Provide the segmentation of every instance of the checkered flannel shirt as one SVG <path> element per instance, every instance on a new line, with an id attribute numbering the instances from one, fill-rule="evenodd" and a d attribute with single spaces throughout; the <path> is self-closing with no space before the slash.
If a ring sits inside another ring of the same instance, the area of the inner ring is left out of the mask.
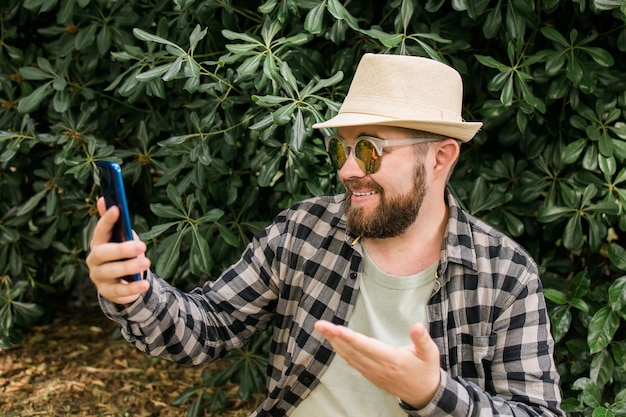
<path id="1" fill-rule="evenodd" d="M 184 364 L 200 364 L 220 358 L 227 352 L 245 345 L 254 333 L 274 325 L 268 367 L 266 399 L 252 416 L 286 416 L 310 393 L 333 358 L 332 348 L 312 326 L 321 318 L 343 326 L 348 323 L 356 301 L 362 267 L 362 246 L 347 230 L 344 214 L 344 195 L 311 198 L 278 215 L 274 222 L 252 240 L 239 261 L 225 271 L 220 278 L 186 294 L 175 289 L 149 271 L 151 290 L 132 304 L 122 307 L 100 299 L 104 313 L 120 324 L 124 337 L 146 353 Z M 430 404 L 418 411 L 400 403 L 409 416 L 541 416 L 561 415 L 558 376 L 553 359 L 553 340 L 550 333 L 548 316 L 536 265 L 529 255 L 513 241 L 460 209 L 453 197 L 448 193 L 449 221 L 438 270 L 438 283 L 428 305 L 430 334 L 441 352 L 441 384 Z"/>

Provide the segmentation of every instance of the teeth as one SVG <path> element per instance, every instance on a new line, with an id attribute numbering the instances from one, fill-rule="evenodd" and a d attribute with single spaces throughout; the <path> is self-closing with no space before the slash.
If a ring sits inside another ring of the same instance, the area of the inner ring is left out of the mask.
<path id="1" fill-rule="evenodd" d="M 366 196 L 373 195 L 376 193 L 372 191 L 372 192 L 363 193 L 361 192 L 353 192 L 354 195 L 359 196 Z"/>

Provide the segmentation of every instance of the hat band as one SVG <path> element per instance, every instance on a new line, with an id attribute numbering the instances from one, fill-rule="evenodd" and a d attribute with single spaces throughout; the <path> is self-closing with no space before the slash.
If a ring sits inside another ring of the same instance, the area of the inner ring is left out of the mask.
<path id="1" fill-rule="evenodd" d="M 339 114 L 345 113 L 368 114 L 374 116 L 400 120 L 429 121 L 441 121 L 462 122 L 462 118 L 460 114 L 460 108 L 458 113 L 417 103 L 412 101 L 372 96 L 366 96 L 362 95 L 358 96 L 352 96 L 344 102 L 340 109 Z"/>

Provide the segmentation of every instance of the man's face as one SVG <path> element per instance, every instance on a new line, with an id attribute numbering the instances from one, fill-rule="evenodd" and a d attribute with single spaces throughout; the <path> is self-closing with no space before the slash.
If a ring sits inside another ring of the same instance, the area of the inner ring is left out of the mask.
<path id="1" fill-rule="evenodd" d="M 353 234 L 371 238 L 388 238 L 401 235 L 415 222 L 426 193 L 426 174 L 423 155 L 417 155 L 415 144 L 384 148 L 380 167 L 374 174 L 366 174 L 360 169 L 351 153 L 345 164 L 339 171 L 339 176 L 346 189 L 346 215 L 349 229 Z M 340 128 L 339 135 L 350 144 L 359 136 L 366 135 L 388 140 L 411 138 L 410 133 L 404 129 L 376 126 Z"/>

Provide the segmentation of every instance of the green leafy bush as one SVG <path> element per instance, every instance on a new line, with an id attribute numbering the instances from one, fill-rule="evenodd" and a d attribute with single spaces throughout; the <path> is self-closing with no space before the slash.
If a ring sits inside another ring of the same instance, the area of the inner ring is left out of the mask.
<path id="1" fill-rule="evenodd" d="M 304 197 L 341 190 L 324 152 L 321 135 L 309 126 L 334 114 L 345 93 L 355 67 L 364 51 L 428 56 L 451 64 L 465 76 L 465 119 L 485 121 L 484 129 L 464 149 L 450 186 L 466 209 L 522 242 L 540 264 L 557 345 L 556 358 L 561 375 L 565 409 L 573 415 L 626 415 L 626 341 L 624 337 L 626 268 L 624 246 L 626 190 L 626 59 L 626 3 L 622 0 L 445 0 L 411 1 L 268 0 L 264 2 L 204 1 L 6 0 L 0 7 L 0 343 L 4 348 L 20 338 L 20 332 L 54 307 L 50 302 L 88 279 L 84 261 L 96 216 L 95 160 L 106 159 L 122 162 L 135 228 L 147 243 L 157 272 L 182 287 L 212 278 L 237 257 L 249 238 L 283 208 Z M 240 382 L 242 397 L 257 389 L 260 368 L 254 358 L 249 366 L 233 367 L 226 377 Z M 205 378 L 180 401 L 199 395 L 189 415 L 217 403 L 202 397 L 202 386 L 225 380 L 223 375 Z"/>

